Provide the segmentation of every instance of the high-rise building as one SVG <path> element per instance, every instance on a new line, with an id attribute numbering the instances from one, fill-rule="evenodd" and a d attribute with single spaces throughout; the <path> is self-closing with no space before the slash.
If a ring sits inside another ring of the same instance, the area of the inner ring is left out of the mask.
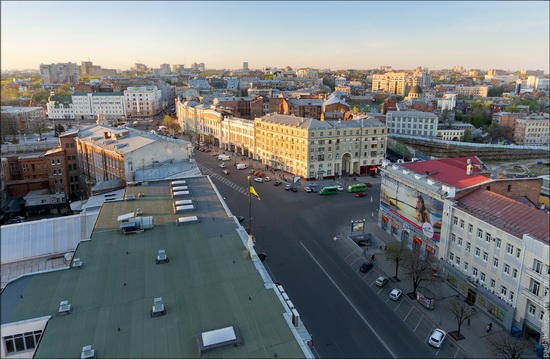
<path id="1" fill-rule="evenodd" d="M 391 72 L 383 74 L 377 74 L 373 75 L 372 86 L 372 91 L 384 90 L 390 93 L 400 95 L 404 95 L 405 91 L 407 74 L 403 72 L 399 73 Z"/>
<path id="2" fill-rule="evenodd" d="M 70 63 L 46 64 L 41 64 L 40 67 L 41 80 L 43 85 L 62 84 L 79 84 L 79 68 L 77 64 L 69 62 Z"/>
<path id="3" fill-rule="evenodd" d="M 249 70 L 248 63 L 249 62 L 243 62 L 243 70 L 247 71 Z"/>

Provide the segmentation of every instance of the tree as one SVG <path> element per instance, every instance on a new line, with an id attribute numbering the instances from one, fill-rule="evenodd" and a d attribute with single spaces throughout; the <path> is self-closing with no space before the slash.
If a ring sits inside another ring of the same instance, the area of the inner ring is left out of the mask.
<path id="1" fill-rule="evenodd" d="M 65 129 L 63 125 L 61 124 L 57 124 L 55 127 L 55 132 L 54 136 L 57 137 L 59 137 L 60 134 L 66 131 L 65 130 Z"/>
<path id="2" fill-rule="evenodd" d="M 169 130 L 171 135 L 173 135 L 181 130 L 181 128 L 178 122 L 174 121 L 174 120 L 171 116 L 167 115 L 165 115 L 164 119 L 164 123 Z"/>
<path id="3" fill-rule="evenodd" d="M 520 359 L 528 355 L 530 350 L 530 345 L 527 341 L 521 340 L 512 336 L 503 334 L 500 334 L 496 337 L 492 338 L 488 338 L 488 341 L 492 354 L 499 358 L 506 359 Z"/>
<path id="4" fill-rule="evenodd" d="M 487 131 L 490 134 L 493 139 L 496 139 L 511 138 L 511 128 L 494 123 L 488 126 Z"/>
<path id="5" fill-rule="evenodd" d="M 400 241 L 398 242 L 392 242 L 389 246 L 388 244 L 387 250 L 385 256 L 388 261 L 395 263 L 395 277 L 398 278 L 398 271 L 400 262 L 404 259 L 407 254 L 407 247 L 405 243 Z"/>
<path id="6" fill-rule="evenodd" d="M 409 252 L 406 256 L 404 261 L 403 266 L 407 273 L 411 278 L 413 282 L 413 292 L 416 293 L 417 289 L 422 282 L 426 280 L 431 279 L 432 275 L 433 264 L 431 259 L 422 257 L 417 254 L 413 252 Z"/>
<path id="7" fill-rule="evenodd" d="M 41 119 L 37 119 L 33 122 L 31 127 L 33 133 L 39 134 L 39 138 L 41 141 L 42 137 L 42 134 L 49 131 L 50 130 L 49 125 L 46 119 L 42 118 Z"/>
<path id="8" fill-rule="evenodd" d="M 472 130 L 468 128 L 464 131 L 464 135 L 462 141 L 465 142 L 473 142 L 473 139 Z"/>
<path id="9" fill-rule="evenodd" d="M 456 298 L 451 301 L 449 310 L 454 316 L 457 321 L 458 327 L 457 332 L 460 339 L 462 337 L 460 333 L 461 326 L 465 321 L 470 319 L 477 315 L 478 313 L 474 308 L 470 306 L 465 302 Z"/>

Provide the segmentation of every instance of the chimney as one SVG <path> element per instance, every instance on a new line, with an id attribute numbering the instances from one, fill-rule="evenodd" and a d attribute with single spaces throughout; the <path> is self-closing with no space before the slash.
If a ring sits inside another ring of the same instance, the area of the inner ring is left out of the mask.
<path id="1" fill-rule="evenodd" d="M 467 175 L 471 175 L 473 174 L 473 170 L 474 166 L 472 164 L 471 159 L 468 159 L 467 162 L 466 173 Z"/>

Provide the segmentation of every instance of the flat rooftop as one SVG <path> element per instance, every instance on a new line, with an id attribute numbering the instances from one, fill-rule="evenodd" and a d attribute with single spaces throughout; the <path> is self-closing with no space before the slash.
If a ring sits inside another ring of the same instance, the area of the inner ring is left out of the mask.
<path id="1" fill-rule="evenodd" d="M 83 262 L 83 269 L 66 269 L 26 276 L 8 284 L 0 295 L 2 325 L 51 315 L 35 353 L 34 358 L 73 358 L 79 356 L 84 346 L 91 345 L 98 358 L 178 358 L 199 356 L 196 336 L 203 332 L 234 326 L 239 328 L 244 344 L 204 353 L 201 357 L 228 357 L 251 358 L 269 357 L 290 358 L 306 357 L 299 341 L 289 326 L 287 310 L 272 287 L 267 285 L 257 268 L 260 262 L 250 260 L 240 234 L 243 229 L 227 212 L 208 178 L 202 176 L 186 179 L 194 209 L 186 214 L 174 214 L 173 203 L 170 193 L 170 181 L 151 182 L 127 188 L 125 194 L 134 194 L 137 200 L 108 202 L 103 205 L 89 241 L 80 242 L 74 256 Z M 124 235 L 119 228 L 118 216 L 131 212 L 141 208 L 144 217 L 153 216 L 155 226 L 141 233 Z M 151 308 L 155 297 L 162 297 L 167 312 L 164 316 L 151 317 Z M 56 316 L 62 300 L 67 300 L 74 307 L 70 315 Z M 177 226 L 176 222 L 179 217 L 196 215 L 201 223 Z M 156 264 L 158 249 L 165 249 L 170 262 Z"/>

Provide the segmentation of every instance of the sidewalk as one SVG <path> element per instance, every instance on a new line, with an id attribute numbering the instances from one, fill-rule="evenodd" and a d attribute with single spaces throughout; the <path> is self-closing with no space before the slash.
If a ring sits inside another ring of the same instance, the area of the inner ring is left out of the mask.
<path id="1" fill-rule="evenodd" d="M 392 286 L 400 289 L 404 292 L 401 300 L 408 300 L 414 303 L 415 307 L 419 308 L 425 316 L 429 318 L 435 326 L 447 332 L 446 344 L 452 343 L 462 350 L 468 358 L 490 358 L 494 357 L 488 344 L 487 339 L 491 337 L 495 337 L 502 333 L 509 334 L 507 330 L 494 321 L 484 312 L 477 307 L 478 314 L 472 318 L 469 327 L 466 321 L 462 324 L 460 332 L 464 339 L 456 340 L 449 335 L 450 332 L 457 331 L 458 327 L 457 319 L 449 310 L 451 301 L 458 296 L 464 301 L 457 291 L 445 282 L 442 278 L 436 277 L 428 281 L 424 281 L 419 285 L 427 288 L 436 294 L 436 301 L 434 310 L 428 310 L 424 308 L 415 300 L 410 299 L 406 294 L 411 293 L 413 289 L 412 279 L 405 273 L 403 268 L 399 267 L 398 276 L 401 282 L 396 282 L 391 278 L 395 276 L 395 263 L 389 261 L 385 258 L 384 247 L 396 240 L 376 224 L 374 218 L 370 218 L 365 225 L 365 233 L 372 233 L 373 240 L 368 252 L 369 255 L 376 254 L 375 267 L 389 278 Z M 487 324 L 491 322 L 493 326 L 491 332 L 486 332 Z M 536 358 L 534 350 L 525 357 Z M 359 252 L 363 251 L 357 246 Z"/>

